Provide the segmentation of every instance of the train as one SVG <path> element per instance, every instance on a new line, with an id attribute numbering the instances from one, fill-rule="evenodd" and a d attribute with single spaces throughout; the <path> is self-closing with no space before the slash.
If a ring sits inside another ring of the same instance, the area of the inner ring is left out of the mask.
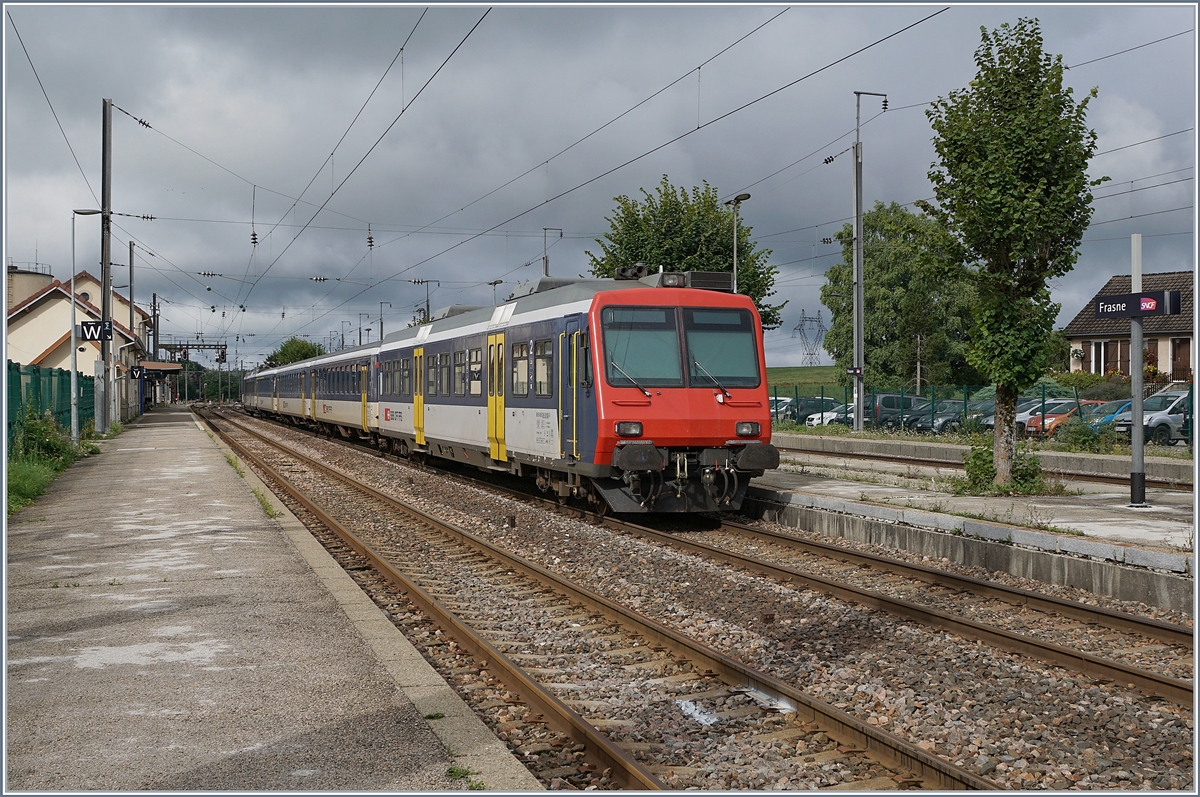
<path id="1" fill-rule="evenodd" d="M 430 320 L 387 335 L 382 341 L 246 374 L 243 385 L 243 406 L 247 412 L 311 428 L 331 436 L 360 440 L 404 458 L 435 458 L 526 478 L 564 503 L 577 499 L 602 513 L 684 513 L 737 511 L 742 505 L 750 479 L 779 466 L 779 452 L 773 447 L 761 320 L 752 300 L 733 291 L 731 273 L 690 271 L 650 273 L 641 265 L 619 268 L 613 279 L 542 277 L 523 284 L 500 306 L 450 306 Z"/>

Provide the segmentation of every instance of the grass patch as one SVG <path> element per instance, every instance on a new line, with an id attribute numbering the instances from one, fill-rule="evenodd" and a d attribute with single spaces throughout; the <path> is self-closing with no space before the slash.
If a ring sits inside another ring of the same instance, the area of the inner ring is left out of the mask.
<path id="1" fill-rule="evenodd" d="M 230 466 L 234 468 L 239 477 L 245 478 L 245 474 L 240 465 L 236 457 L 228 453 L 225 453 L 225 458 L 230 465 Z"/>
<path id="2" fill-rule="evenodd" d="M 39 416 L 30 406 L 24 415 L 18 419 L 8 455 L 8 474 L 6 486 L 8 515 L 33 503 L 45 490 L 53 479 L 79 459 L 97 453 L 99 448 L 88 439 L 82 439 L 78 445 L 73 443 L 68 432 L 60 427 L 49 412 Z"/>
<path id="3" fill-rule="evenodd" d="M 470 767 L 454 765 L 447 769 L 446 774 L 447 777 L 453 780 L 468 779 L 471 775 L 476 774 Z"/>
<path id="4" fill-rule="evenodd" d="M 57 474 L 55 468 L 41 459 L 26 456 L 8 460 L 7 511 L 9 515 L 24 507 L 32 504 L 44 491 Z"/>
<path id="5" fill-rule="evenodd" d="M 444 718 L 445 717 L 444 713 L 440 712 L 432 712 L 424 715 L 424 719 L 431 720 Z"/>
<path id="6" fill-rule="evenodd" d="M 280 513 L 276 511 L 264 492 L 257 488 L 253 488 L 252 492 L 258 500 L 263 509 L 264 513 L 270 518 L 274 518 L 278 517 Z"/>

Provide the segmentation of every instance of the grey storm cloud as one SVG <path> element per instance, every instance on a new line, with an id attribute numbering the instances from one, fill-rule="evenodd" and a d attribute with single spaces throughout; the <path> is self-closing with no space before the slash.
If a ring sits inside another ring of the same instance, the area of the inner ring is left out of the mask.
<path id="1" fill-rule="evenodd" d="M 582 274 L 618 195 L 638 196 L 666 174 L 676 186 L 713 185 L 724 196 L 749 191 L 740 214 L 779 269 L 775 302 L 787 300 L 782 328 L 767 333 L 768 364 L 798 364 L 802 351 L 790 332 L 802 312 L 816 314 L 824 270 L 838 259 L 838 247 L 820 243 L 843 226 L 851 211 L 851 159 L 822 160 L 847 148 L 853 137 L 856 90 L 888 93 L 890 110 L 882 114 L 876 97 L 862 100 L 865 203 L 928 199 L 932 136 L 923 108 L 971 80 L 980 30 L 1031 15 L 1040 19 L 1048 52 L 1062 54 L 1077 97 L 1098 86 L 1087 120 L 1099 135 L 1092 173 L 1113 178 L 1096 192 L 1095 214 L 1075 270 L 1051 286 L 1065 323 L 1111 274 L 1129 270 L 1129 234 L 1143 233 L 1147 272 L 1194 268 L 1196 66 L 1195 5 L 947 6 L 914 5 L 513 7 L 435 6 L 52 6 L 9 4 L 5 43 L 5 255 L 14 263 L 46 263 L 57 277 L 70 275 L 70 209 L 96 206 L 100 189 L 101 100 L 110 97 L 121 110 L 113 119 L 113 210 L 157 220 L 117 217 L 113 261 L 126 264 L 129 238 L 137 242 L 137 299 L 144 305 L 153 291 L 164 299 L 164 335 L 230 340 L 242 360 L 255 363 L 291 333 L 320 339 L 370 323 L 376 335 L 381 301 L 388 331 L 409 322 L 426 293 L 409 279 L 439 280 L 431 304 L 490 304 L 495 279 L 498 299 L 539 272 L 544 235 L 554 274 Z M 88 216 L 78 220 L 77 264 L 95 270 L 99 259 L 98 223 Z"/>

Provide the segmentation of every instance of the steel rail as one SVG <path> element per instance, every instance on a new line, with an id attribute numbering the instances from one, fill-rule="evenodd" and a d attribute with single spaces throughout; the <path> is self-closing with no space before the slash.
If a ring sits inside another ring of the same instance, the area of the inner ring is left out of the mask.
<path id="1" fill-rule="evenodd" d="M 600 614 L 614 617 L 648 640 L 681 652 L 691 661 L 707 669 L 706 675 L 719 678 L 729 684 L 753 689 L 789 707 L 836 739 L 863 751 L 895 768 L 903 768 L 915 773 L 925 787 L 940 790 L 1000 790 L 997 784 L 922 749 L 897 736 L 861 721 L 773 676 L 758 671 L 643 615 L 571 582 L 539 565 L 497 547 L 487 541 L 432 517 L 368 486 L 360 484 L 317 460 L 289 450 L 288 455 L 335 476 L 358 489 L 447 531 L 459 539 L 533 578 L 549 582 L 575 600 Z M 225 421 L 279 449 L 284 446 L 232 420 Z"/>
<path id="2" fill-rule="evenodd" d="M 662 782 L 555 696 L 545 690 L 499 650 L 478 635 L 422 588 L 413 582 L 259 457 L 224 432 L 205 415 L 200 415 L 227 444 L 264 473 L 368 561 L 387 579 L 405 593 L 407 598 L 433 619 L 468 652 L 485 662 L 484 666 L 496 673 L 501 680 L 526 703 L 540 712 L 548 725 L 579 743 L 585 744 L 592 758 L 612 770 L 611 778 L 627 789 L 658 790 L 666 788 Z M 363 485 L 353 484 L 357 488 L 441 530 L 452 530 L 457 537 L 465 533 Z M 287 451 L 287 455 L 332 474 L 344 482 L 348 479 L 331 468 L 295 452 Z M 223 420 L 277 448 L 282 446 L 232 421 Z"/>
<path id="3" fill-rule="evenodd" d="M 964 464 L 950 461 L 914 457 L 854 452 L 822 452 L 779 446 L 780 453 L 807 454 L 832 458 L 847 458 L 899 463 L 930 467 L 964 469 Z M 1130 485 L 1129 477 L 1113 476 L 1076 471 L 1043 468 L 1043 473 L 1075 480 L 1111 484 Z M 1192 483 L 1148 478 L 1145 486 L 1163 489 L 1191 492 L 1193 488 Z"/>
<path id="4" fill-rule="evenodd" d="M 1193 705 L 1192 684 L 1082 652 L 962 618 L 925 606 L 762 561 L 704 544 L 683 539 L 626 521 L 605 518 L 604 523 L 615 530 L 622 530 L 671 546 L 834 596 L 843 600 L 875 608 L 985 642 L 998 647 L 1060 665 L 1094 678 L 1111 680 L 1170 700 L 1181 705 Z"/>
<path id="5" fill-rule="evenodd" d="M 1025 605 L 1043 612 L 1051 613 L 1116 630 L 1139 634 L 1172 644 L 1194 649 L 1194 632 L 1191 628 L 1101 607 L 1089 606 L 1081 603 L 1000 584 L 982 579 L 960 575 L 867 552 L 863 552 L 723 520 L 725 530 L 817 554 L 900 574 L 929 583 L 967 591 L 1016 605 Z"/>

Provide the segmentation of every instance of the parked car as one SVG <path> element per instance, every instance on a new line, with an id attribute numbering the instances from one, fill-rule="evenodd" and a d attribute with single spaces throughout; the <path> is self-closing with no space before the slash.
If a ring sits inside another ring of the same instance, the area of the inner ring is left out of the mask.
<path id="1" fill-rule="evenodd" d="M 1143 423 L 1145 431 L 1145 439 L 1161 445 L 1169 445 L 1178 440 L 1187 440 L 1190 436 L 1190 429 L 1185 433 L 1184 426 L 1185 420 L 1190 423 L 1193 412 L 1188 391 L 1167 391 L 1146 398 L 1143 402 Z M 1114 430 L 1126 435 L 1131 435 L 1132 409 L 1119 413 L 1114 420 Z"/>
<path id="2" fill-rule="evenodd" d="M 1132 401 L 1128 399 L 1105 402 L 1090 412 L 1085 411 L 1084 421 L 1088 423 L 1093 429 L 1098 429 L 1103 425 L 1113 423 L 1117 415 L 1130 409 Z"/>
<path id="3" fill-rule="evenodd" d="M 804 423 L 809 426 L 817 426 L 828 425 L 835 422 L 848 424 L 852 423 L 852 404 L 846 403 L 835 406 L 827 411 L 810 414 Z M 849 417 L 849 422 L 845 419 Z"/>
<path id="4" fill-rule="evenodd" d="M 913 408 L 923 402 L 927 404 L 928 400 L 916 395 L 904 395 L 897 393 L 876 393 L 873 397 L 869 394 L 865 397 L 867 410 L 864 414 L 864 422 L 887 428 L 897 428 L 901 426 L 903 418 L 907 418 Z"/>
<path id="5" fill-rule="evenodd" d="M 806 424 L 808 417 L 813 414 L 834 409 L 842 403 L 834 398 L 817 395 L 813 396 L 787 397 L 771 398 L 772 416 L 777 419 L 789 419 L 798 424 Z"/>
<path id="6" fill-rule="evenodd" d="M 1027 423 L 1032 416 L 1041 414 L 1043 407 L 1042 398 L 1018 399 L 1014 421 L 1017 435 L 1024 436 Z M 1058 411 L 1062 408 L 1074 407 L 1075 399 L 1047 398 L 1044 404 L 1045 409 L 1048 414 Z M 994 407 L 993 414 L 983 420 L 984 426 L 990 429 L 994 428 Z"/>
<path id="7" fill-rule="evenodd" d="M 775 420 L 780 420 L 786 418 L 791 417 L 794 403 L 794 399 L 790 397 L 770 397 L 769 401 L 771 417 Z"/>
<path id="8" fill-rule="evenodd" d="M 929 402 L 913 408 L 911 414 L 906 414 L 905 426 L 917 432 L 927 432 L 940 433 L 956 431 L 962 427 L 964 420 L 964 406 L 969 413 L 972 409 L 969 402 L 965 404 L 962 400 L 946 400 L 939 402 L 931 409 Z"/>
<path id="9" fill-rule="evenodd" d="M 1025 424 L 1025 436 L 1030 437 L 1050 437 L 1067 422 L 1071 419 L 1077 417 L 1086 417 L 1086 411 L 1102 406 L 1105 402 L 1097 400 L 1083 400 L 1076 403 L 1073 400 L 1066 404 L 1056 404 L 1052 411 L 1048 403 L 1046 414 L 1042 417 L 1039 406 L 1036 412 L 1029 417 Z"/>
<path id="10" fill-rule="evenodd" d="M 794 415 L 797 424 L 806 424 L 808 418 L 815 413 L 822 413 L 836 408 L 844 403 L 831 396 L 801 396 Z"/>

